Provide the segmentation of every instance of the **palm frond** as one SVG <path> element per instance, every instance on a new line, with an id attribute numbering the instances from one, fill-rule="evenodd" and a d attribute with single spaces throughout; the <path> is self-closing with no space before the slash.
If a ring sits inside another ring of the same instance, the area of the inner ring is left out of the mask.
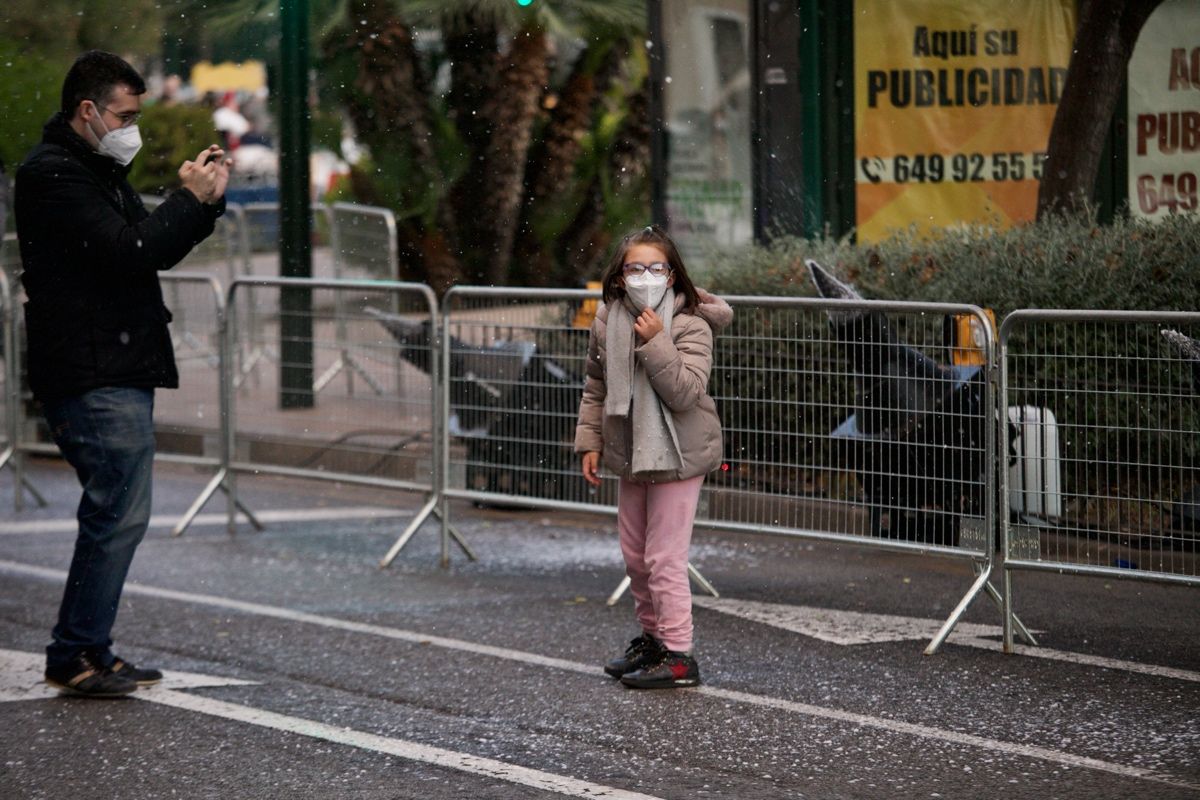
<path id="1" fill-rule="evenodd" d="M 646 0 L 534 0 L 528 7 L 521 7 L 513 0 L 399 0 L 398 6 L 405 18 L 429 24 L 461 23 L 467 17 L 486 20 L 501 28 L 513 29 L 533 25 L 554 34 L 563 36 L 578 35 L 584 26 L 601 25 L 629 32 L 644 31 L 646 22 Z"/>
<path id="2" fill-rule="evenodd" d="M 232 33 L 248 23 L 278 20 L 280 0 L 184 0 L 180 5 L 180 13 L 203 23 L 214 33 L 221 35 Z M 323 37 L 345 18 L 347 0 L 311 0 L 309 8 L 310 29 L 319 37 Z"/>

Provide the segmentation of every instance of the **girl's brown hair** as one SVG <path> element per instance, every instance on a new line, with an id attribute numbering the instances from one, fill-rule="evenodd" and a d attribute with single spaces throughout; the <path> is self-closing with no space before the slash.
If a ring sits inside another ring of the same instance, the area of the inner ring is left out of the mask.
<path id="1" fill-rule="evenodd" d="M 651 225 L 625 236 L 620 242 L 602 275 L 603 299 L 606 304 L 611 305 L 621 300 L 626 295 L 622 281 L 625 258 L 630 248 L 636 245 L 649 245 L 659 248 L 667 257 L 667 263 L 675 277 L 673 288 L 676 294 L 682 294 L 685 298 L 684 309 L 691 310 L 700 304 L 699 297 L 694 285 L 687 274 L 681 255 L 670 237 L 663 228 L 657 225 Z"/>

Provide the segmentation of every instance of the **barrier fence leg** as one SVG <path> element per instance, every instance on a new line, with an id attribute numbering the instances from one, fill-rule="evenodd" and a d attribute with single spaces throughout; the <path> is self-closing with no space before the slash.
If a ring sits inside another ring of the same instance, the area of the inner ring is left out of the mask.
<path id="1" fill-rule="evenodd" d="M 426 502 L 380 562 L 380 568 L 386 568 L 391 564 L 412 536 L 435 510 L 439 499 L 435 494 Z"/>
<path id="2" fill-rule="evenodd" d="M 347 370 L 348 394 L 353 395 L 352 375 L 356 373 L 372 388 L 377 395 L 384 395 L 384 389 L 358 362 L 347 350 L 343 350 L 333 364 L 314 382 L 313 391 L 318 393 L 330 383 L 337 374 L 343 370 Z"/>
<path id="3" fill-rule="evenodd" d="M 1027 644 L 1031 646 L 1038 646 L 1038 643 L 1032 634 L 1014 613 L 1011 617 L 1016 634 Z M 988 594 L 1002 614 L 1007 615 L 1007 610 L 1004 598 L 989 581 L 985 588 Z M 1006 594 L 1008 590 L 1008 574 L 1005 570 Z"/>
<path id="4" fill-rule="evenodd" d="M 171 536 L 178 537 L 188 528 L 200 511 L 218 490 L 223 491 L 231 501 L 231 505 L 241 511 L 254 528 L 258 531 L 264 530 L 264 526 L 246 506 L 237 499 L 235 494 L 226 483 L 230 479 L 229 471 L 225 468 L 221 468 L 211 480 L 172 530 Z"/>
<path id="5" fill-rule="evenodd" d="M 40 493 L 24 473 L 22 457 L 15 447 L 10 446 L 0 457 L 0 470 L 8 468 L 14 473 L 14 510 L 19 512 L 24 510 L 24 494 L 22 488 L 32 496 L 39 507 L 47 507 L 48 501 Z"/>
<path id="6" fill-rule="evenodd" d="M 978 575 L 973 585 L 967 593 L 961 600 L 925 650 L 923 654 L 932 655 L 937 652 L 967 609 L 988 584 L 992 569 L 992 565 L 988 564 L 985 568 L 978 568 Z"/>
<path id="7" fill-rule="evenodd" d="M 614 606 L 629 587 L 631 583 L 631 579 L 626 575 L 606 601 L 607 606 Z"/>
<path id="8" fill-rule="evenodd" d="M 446 529 L 450 536 L 463 552 L 470 561 L 475 562 L 479 560 L 477 556 L 467 543 L 461 534 L 453 525 L 447 521 L 446 524 Z"/>
<path id="9" fill-rule="evenodd" d="M 440 520 L 442 528 L 442 544 L 441 563 L 444 568 L 449 564 L 448 540 L 453 539 L 470 561 L 478 561 L 478 557 L 449 520 L 444 506 L 439 507 L 439 503 L 444 503 L 444 499 L 434 495 L 426 502 L 379 563 L 381 568 L 386 568 L 393 562 L 399 553 L 425 521 L 434 516 Z"/>
<path id="10" fill-rule="evenodd" d="M 1014 653 L 1013 638 L 1013 620 L 1011 572 L 1005 568 L 1004 572 L 1003 621 L 1003 653 L 1010 654 Z"/>
<path id="11" fill-rule="evenodd" d="M 969 606 L 982 591 L 1001 609 L 1004 621 L 1004 652 L 1012 653 L 1012 634 L 1014 625 L 1021 639 L 1033 646 L 1037 645 L 1036 640 L 1020 620 L 1011 611 L 1011 605 L 1007 600 L 1011 587 L 1007 570 L 1004 575 L 1005 587 L 1004 597 L 989 581 L 993 566 L 983 567 L 975 561 L 973 566 L 977 579 L 925 650 L 925 655 L 933 655 L 938 651 Z"/>
<path id="12" fill-rule="evenodd" d="M 719 594 L 713 585 L 689 562 L 687 566 L 688 573 L 692 580 L 706 592 L 715 598 L 719 598 Z M 629 587 L 632 580 L 626 575 L 606 601 L 606 605 L 611 607 L 617 603 L 624 593 Z"/>
<path id="13" fill-rule="evenodd" d="M 715 598 L 719 598 L 719 594 L 710 582 L 689 562 L 687 566 L 689 575 L 702 589 Z"/>

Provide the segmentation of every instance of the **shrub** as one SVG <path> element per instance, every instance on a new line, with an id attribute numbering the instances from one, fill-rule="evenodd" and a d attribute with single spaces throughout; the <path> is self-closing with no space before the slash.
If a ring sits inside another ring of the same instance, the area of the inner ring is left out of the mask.
<path id="1" fill-rule="evenodd" d="M 781 238 L 768 246 L 716 251 L 703 277 L 713 290 L 726 293 L 801 296 L 815 295 L 802 259 L 812 257 L 855 285 L 865 297 L 875 299 L 968 303 L 993 309 L 998 319 L 1017 308 L 1063 308 L 1192 310 L 1200 308 L 1200 255 L 1200 216 L 1176 215 L 1154 224 L 1121 217 L 1106 227 L 1097 225 L 1086 215 L 1058 217 L 1002 231 L 984 227 L 955 228 L 929 240 L 905 233 L 876 244 L 854 245 L 844 240 Z"/>
<path id="2" fill-rule="evenodd" d="M 0 156 L 11 176 L 25 156 L 40 140 L 43 125 L 58 110 L 62 80 L 71 62 L 49 58 L 33 52 L 19 43 L 0 39 L 0 108 L 5 109 L 0 115 Z"/>
<path id="3" fill-rule="evenodd" d="M 129 178 L 136 191 L 153 194 L 162 194 L 179 186 L 178 169 L 185 160 L 195 159 L 201 150 L 212 144 L 221 142 L 213 125 L 211 111 L 203 107 L 147 105 L 139 123 L 144 146 L 135 160 Z"/>

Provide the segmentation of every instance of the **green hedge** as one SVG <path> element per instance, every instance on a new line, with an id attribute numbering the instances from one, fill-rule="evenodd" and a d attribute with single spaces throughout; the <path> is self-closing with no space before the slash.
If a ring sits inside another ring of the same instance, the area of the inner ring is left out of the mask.
<path id="1" fill-rule="evenodd" d="M 903 234 L 877 244 L 855 245 L 843 240 L 781 238 L 768 247 L 751 247 L 713 252 L 712 266 L 700 271 L 705 284 L 722 293 L 798 296 L 815 294 L 802 259 L 812 257 L 855 285 L 866 298 L 877 299 L 969 303 L 993 309 L 998 319 L 1019 307 L 1067 308 L 1200 310 L 1200 215 L 1177 215 L 1154 224 L 1124 219 L 1101 227 L 1085 216 L 1059 217 L 1002 231 L 981 227 L 950 230 L 931 240 Z"/>
<path id="2" fill-rule="evenodd" d="M 6 40 L 0 37 L 0 114 L 0 156 L 11 176 L 25 156 L 40 140 L 43 125 L 59 109 L 62 80 L 71 62 L 43 56 L 33 52 L 21 43 Z"/>

